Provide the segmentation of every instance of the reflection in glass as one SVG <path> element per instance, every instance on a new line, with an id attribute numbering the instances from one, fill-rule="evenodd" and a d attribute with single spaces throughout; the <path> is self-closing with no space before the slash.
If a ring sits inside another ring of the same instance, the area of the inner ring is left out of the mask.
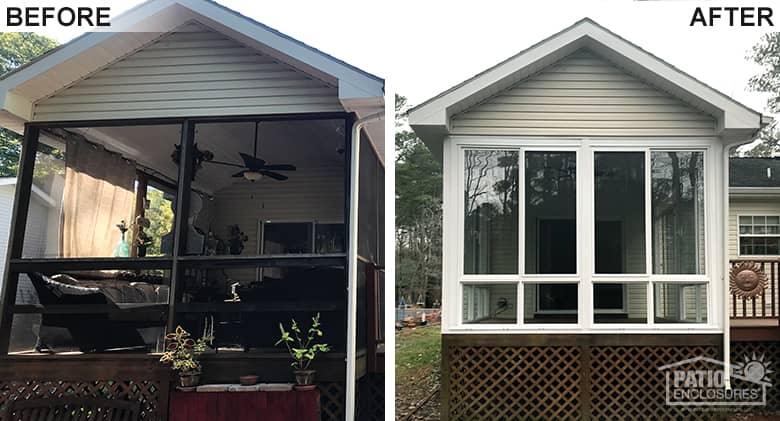
<path id="1" fill-rule="evenodd" d="M 707 323 L 707 284 L 655 283 L 654 288 L 655 312 L 655 323 Z"/>
<path id="2" fill-rule="evenodd" d="M 515 323 L 517 319 L 517 284 L 480 284 L 476 285 L 463 285 L 463 323 L 469 324 L 478 323 Z"/>
<path id="3" fill-rule="evenodd" d="M 645 242 L 645 157 L 644 152 L 596 152 L 594 156 L 595 208 L 595 272 L 600 274 L 621 273 L 646 273 Z"/>
<path id="4" fill-rule="evenodd" d="M 576 193 L 576 152 L 526 152 L 525 157 L 525 274 L 573 274 L 577 272 Z"/>
<path id="5" fill-rule="evenodd" d="M 593 285 L 594 319 L 596 323 L 646 323 L 647 319 L 647 283 L 598 283 Z"/>
<path id="6" fill-rule="evenodd" d="M 533 283 L 526 283 L 524 286 L 524 323 L 577 323 L 578 318 L 577 314 L 578 306 L 578 284 L 572 283 L 547 283 L 543 284 Z"/>
<path id="7" fill-rule="evenodd" d="M 652 166 L 652 225 L 653 247 L 653 274 L 704 274 L 705 237 L 704 232 L 704 165 L 702 152 L 653 152 L 651 156 Z"/>
<path id="8" fill-rule="evenodd" d="M 486 150 L 467 150 L 465 154 L 465 196 L 464 274 L 511 274 L 518 272 L 518 223 L 517 219 L 518 203 L 518 153 L 514 151 Z"/>

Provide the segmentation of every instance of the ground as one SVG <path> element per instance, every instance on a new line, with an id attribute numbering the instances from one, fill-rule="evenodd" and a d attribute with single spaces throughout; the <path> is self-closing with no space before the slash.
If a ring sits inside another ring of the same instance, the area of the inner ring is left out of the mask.
<path id="1" fill-rule="evenodd" d="M 439 420 L 439 398 L 438 389 L 440 382 L 440 369 L 441 335 L 439 325 L 406 328 L 396 333 L 396 419 L 422 421 Z"/>

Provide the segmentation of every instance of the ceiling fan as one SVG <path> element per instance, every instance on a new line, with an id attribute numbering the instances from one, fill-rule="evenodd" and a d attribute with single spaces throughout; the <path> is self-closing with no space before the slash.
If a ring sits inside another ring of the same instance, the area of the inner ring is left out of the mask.
<path id="1" fill-rule="evenodd" d="M 214 161 L 213 159 L 205 161 L 206 162 L 215 164 L 243 168 L 240 172 L 233 174 L 232 177 L 237 178 L 242 177 L 250 182 L 254 182 L 259 180 L 266 176 L 276 180 L 283 181 L 289 178 L 285 175 L 281 174 L 275 171 L 296 171 L 296 166 L 288 164 L 269 164 L 264 160 L 257 157 L 259 123 L 255 123 L 253 155 L 249 155 L 244 153 L 239 153 L 245 165 L 241 165 L 228 162 Z"/>

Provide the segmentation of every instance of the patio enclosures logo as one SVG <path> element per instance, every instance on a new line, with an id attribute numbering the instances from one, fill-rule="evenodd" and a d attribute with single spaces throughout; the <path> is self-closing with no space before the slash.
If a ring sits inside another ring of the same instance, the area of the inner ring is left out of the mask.
<path id="1" fill-rule="evenodd" d="M 659 367 L 658 370 L 665 371 L 666 385 L 666 404 L 672 406 L 694 406 L 703 407 L 712 406 L 719 407 L 766 406 L 767 390 L 772 386 L 767 376 L 773 372 L 770 368 L 771 362 L 764 360 L 763 356 L 759 357 L 755 355 L 743 357 L 743 362 L 732 363 L 731 388 L 727 389 L 724 382 L 724 362 L 706 357 L 698 357 Z"/>

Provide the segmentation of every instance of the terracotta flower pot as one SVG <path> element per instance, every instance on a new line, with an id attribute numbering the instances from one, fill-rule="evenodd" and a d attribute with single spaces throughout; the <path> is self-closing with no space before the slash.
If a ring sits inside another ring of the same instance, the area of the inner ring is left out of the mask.
<path id="1" fill-rule="evenodd" d="M 179 383 L 182 388 L 191 388 L 199 385 L 200 377 L 200 372 L 183 372 L 179 374 Z"/>
<path id="2" fill-rule="evenodd" d="M 296 379 L 296 383 L 295 390 L 312 390 L 317 387 L 314 383 L 314 380 L 316 371 L 314 370 L 294 370 L 294 374 Z"/>

